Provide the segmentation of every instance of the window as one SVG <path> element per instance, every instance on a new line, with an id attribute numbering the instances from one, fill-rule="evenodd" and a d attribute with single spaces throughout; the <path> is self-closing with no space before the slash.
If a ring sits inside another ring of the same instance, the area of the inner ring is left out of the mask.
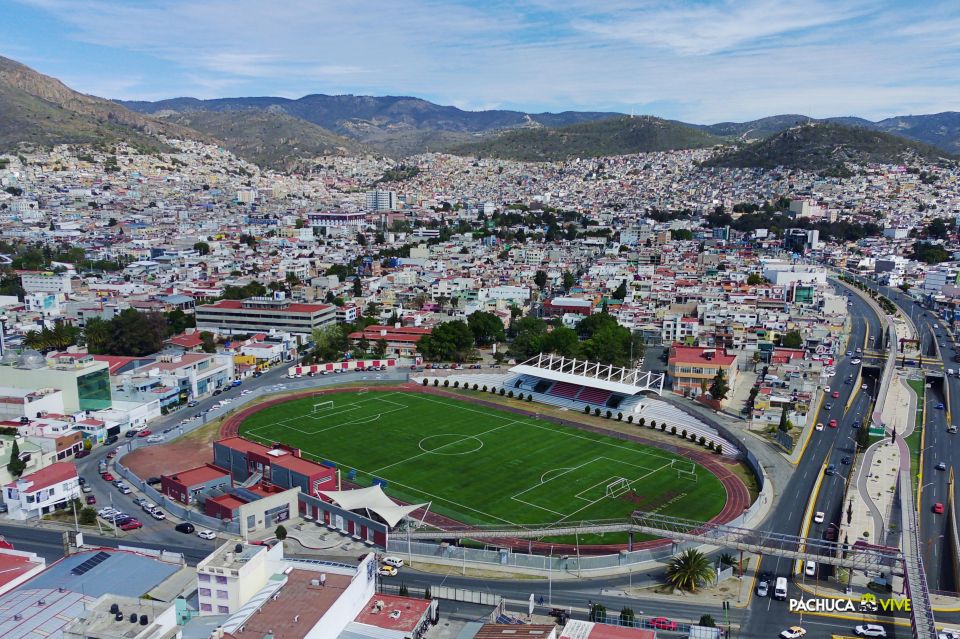
<path id="1" fill-rule="evenodd" d="M 210 612 L 212 612 L 212 606 L 211 604 L 202 603 L 200 606 L 201 611 Z"/>
<path id="2" fill-rule="evenodd" d="M 216 583 L 219 584 L 226 584 L 228 579 L 224 576 L 216 576 Z"/>
<path id="3" fill-rule="evenodd" d="M 199 588 L 199 595 L 202 596 L 211 596 L 211 590 L 208 588 Z"/>
<path id="4" fill-rule="evenodd" d="M 227 591 L 225 590 L 217 590 L 217 598 L 222 599 L 227 599 L 229 595 Z"/>
<path id="5" fill-rule="evenodd" d="M 226 614 L 229 613 L 229 607 L 227 606 L 218 605 L 218 613 L 222 614 Z"/>
<path id="6" fill-rule="evenodd" d="M 198 576 L 200 582 L 210 582 L 210 575 L 201 573 Z"/>

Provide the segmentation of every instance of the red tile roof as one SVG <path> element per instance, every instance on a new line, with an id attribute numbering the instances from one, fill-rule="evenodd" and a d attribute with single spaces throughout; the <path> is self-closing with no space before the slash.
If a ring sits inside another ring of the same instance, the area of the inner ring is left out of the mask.
<path id="1" fill-rule="evenodd" d="M 328 309 L 333 308 L 331 305 L 321 304 L 291 303 L 284 308 L 270 308 L 269 312 L 274 313 L 278 312 L 301 313 L 316 313 Z M 252 312 L 261 312 L 257 309 L 253 308 L 249 309 L 244 309 L 242 300 L 221 300 L 206 306 L 228 309 L 237 309 L 248 310 Z"/>
<path id="2" fill-rule="evenodd" d="M 675 344 L 670 348 L 669 363 L 696 364 L 710 364 L 728 367 L 733 364 L 736 359 L 735 355 L 727 355 L 724 349 L 684 346 L 679 344 Z M 711 353 L 711 360 L 706 357 L 706 353 Z"/>
<path id="3" fill-rule="evenodd" d="M 198 331 L 193 333 L 185 333 L 174 336 L 166 340 L 166 343 L 176 345 L 185 348 L 196 348 L 202 344 L 202 340 Z"/>
<path id="4" fill-rule="evenodd" d="M 229 473 L 210 464 L 183 471 L 166 475 L 164 475 L 180 484 L 187 487 L 230 475 Z"/>
<path id="5" fill-rule="evenodd" d="M 28 475 L 22 476 L 19 481 L 23 481 L 32 482 L 32 485 L 23 492 L 30 493 L 62 483 L 71 479 L 76 479 L 78 475 L 74 462 L 58 462 L 53 464 Z M 17 482 L 10 482 L 6 487 L 16 487 Z"/>

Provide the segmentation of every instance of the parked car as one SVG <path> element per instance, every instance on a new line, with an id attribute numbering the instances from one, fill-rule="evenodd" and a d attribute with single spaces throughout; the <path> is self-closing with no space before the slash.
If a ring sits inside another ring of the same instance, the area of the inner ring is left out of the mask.
<path id="1" fill-rule="evenodd" d="M 137 435 L 137 431 L 132 429 L 125 432 L 125 437 L 128 438 L 132 438 L 136 436 Z"/>
<path id="2" fill-rule="evenodd" d="M 147 443 L 160 443 L 164 441 L 164 436 L 161 434 L 153 434 L 146 439 Z"/>
<path id="3" fill-rule="evenodd" d="M 115 448 L 106 454 L 106 458 L 109 459 L 114 459 L 117 455 L 117 451 Z"/>
<path id="4" fill-rule="evenodd" d="M 187 522 L 183 522 L 176 525 L 174 529 L 178 532 L 186 534 L 192 534 L 195 530 L 195 526 L 191 523 Z"/>
<path id="5" fill-rule="evenodd" d="M 199 402 L 195 400 L 192 400 L 188 402 L 187 406 L 190 408 L 192 408 L 198 406 Z"/>
<path id="6" fill-rule="evenodd" d="M 806 635 L 806 630 L 799 626 L 793 626 L 781 632 L 780 635 L 781 639 L 800 639 Z"/>
<path id="7" fill-rule="evenodd" d="M 208 529 L 203 529 L 197 532 L 197 536 L 203 539 L 211 540 L 216 538 L 216 534 L 212 531 Z"/>
<path id="8" fill-rule="evenodd" d="M 118 488 L 118 489 L 121 494 L 129 494 L 133 491 L 126 485 L 123 485 Z"/>
<path id="9" fill-rule="evenodd" d="M 101 476 L 103 480 L 112 482 L 115 478 L 112 474 L 108 472 L 103 472 Z"/>
<path id="10" fill-rule="evenodd" d="M 383 558 L 382 563 L 388 565 L 399 568 L 404 566 L 404 559 L 394 556 L 388 556 Z"/>
<path id="11" fill-rule="evenodd" d="M 140 430 L 137 436 L 141 438 L 144 438 L 150 436 L 153 432 L 148 429 L 142 429 L 144 430 Z"/>
<path id="12" fill-rule="evenodd" d="M 143 511 L 150 513 L 155 509 L 156 509 L 156 505 L 144 499 L 140 504 Z"/>
<path id="13" fill-rule="evenodd" d="M 759 597 L 767 597 L 768 595 L 769 583 L 765 580 L 763 580 L 758 582 L 756 590 L 756 595 Z"/>
<path id="14" fill-rule="evenodd" d="M 649 626 L 656 629 L 674 631 L 678 630 L 678 623 L 664 617 L 656 617 L 648 621 Z"/>
<path id="15" fill-rule="evenodd" d="M 399 573 L 395 567 L 388 565 L 382 565 L 378 570 L 378 574 L 381 576 L 395 576 Z"/>
<path id="16" fill-rule="evenodd" d="M 83 486 L 84 485 L 87 483 L 85 477 L 81 476 L 78 476 L 78 481 L 79 485 Z"/>
<path id="17" fill-rule="evenodd" d="M 142 523 L 134 519 L 124 523 L 119 526 L 121 530 L 127 531 L 134 530 L 138 529 L 143 527 Z"/>
<path id="18" fill-rule="evenodd" d="M 86 504 L 91 505 L 97 504 L 96 503 L 96 497 L 92 495 L 87 495 L 86 500 Z"/>
<path id="19" fill-rule="evenodd" d="M 80 490 L 84 493 L 88 493 L 92 492 L 92 487 L 89 485 L 83 485 Z"/>
<path id="20" fill-rule="evenodd" d="M 75 456 L 76 459 L 80 459 L 90 455 L 90 451 L 85 449 L 82 449 L 76 453 Z"/>
<path id="21" fill-rule="evenodd" d="M 163 520 L 166 518 L 164 513 L 158 509 L 156 509 L 152 511 L 151 510 L 150 514 L 154 519 L 159 520 Z"/>

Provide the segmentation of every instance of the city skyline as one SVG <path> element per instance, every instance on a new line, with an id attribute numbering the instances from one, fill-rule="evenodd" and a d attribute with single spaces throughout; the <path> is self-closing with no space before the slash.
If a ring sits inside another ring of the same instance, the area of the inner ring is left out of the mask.
<path id="1" fill-rule="evenodd" d="M 368 3 L 361 9 L 329 3 L 290 2 L 277 9 L 252 0 L 230 3 L 145 2 L 134 7 L 87 1 L 23 0 L 10 4 L 0 34 L 0 54 L 15 58 L 84 92 L 109 98 L 153 100 L 183 96 L 203 98 L 272 95 L 294 98 L 309 94 L 409 95 L 470 110 L 498 108 L 528 111 L 596 110 L 655 115 L 698 123 L 750 119 L 781 113 L 801 113 L 815 117 L 854 115 L 874 119 L 899 115 L 955 110 L 960 102 L 960 38 L 960 7 L 941 3 L 918 9 L 904 2 L 885 2 L 881 8 L 862 2 L 811 2 L 800 8 L 766 0 L 690 3 L 669 7 L 653 2 L 609 2 L 601 11 L 584 2 L 458 3 L 454 2 Z"/>

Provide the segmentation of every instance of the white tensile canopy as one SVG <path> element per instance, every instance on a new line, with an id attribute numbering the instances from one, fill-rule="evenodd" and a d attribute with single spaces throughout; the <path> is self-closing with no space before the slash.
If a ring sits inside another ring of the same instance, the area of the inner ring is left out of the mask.
<path id="1" fill-rule="evenodd" d="M 404 518 L 416 510 L 430 505 L 426 503 L 404 506 L 394 503 L 383 491 L 381 485 L 377 484 L 369 487 L 350 490 L 332 491 L 316 491 L 321 495 L 328 498 L 345 510 L 356 510 L 365 509 L 378 515 L 392 528 Z"/>

